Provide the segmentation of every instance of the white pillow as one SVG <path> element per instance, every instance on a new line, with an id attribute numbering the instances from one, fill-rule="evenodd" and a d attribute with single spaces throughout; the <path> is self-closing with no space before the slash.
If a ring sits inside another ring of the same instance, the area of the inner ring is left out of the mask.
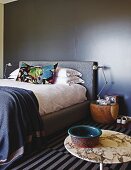
<path id="1" fill-rule="evenodd" d="M 17 76 L 19 72 L 19 68 L 10 73 L 10 76 Z"/>
<path id="2" fill-rule="evenodd" d="M 15 81 L 17 77 L 19 72 L 19 68 L 10 73 L 9 77 L 7 78 L 10 79 L 15 79 Z"/>
<path id="3" fill-rule="evenodd" d="M 81 83 L 79 84 L 84 84 L 84 80 L 77 76 L 74 76 L 70 77 L 55 77 L 55 81 L 54 84 L 67 84 L 68 85 L 77 84 Z"/>
<path id="4" fill-rule="evenodd" d="M 82 74 L 78 71 L 74 69 L 68 68 L 62 68 L 58 67 L 56 70 L 56 76 L 59 77 L 64 77 L 77 76 L 82 77 Z"/>
<path id="5" fill-rule="evenodd" d="M 11 74 L 8 78 L 8 79 L 12 79 L 16 80 L 17 76 L 13 76 Z"/>

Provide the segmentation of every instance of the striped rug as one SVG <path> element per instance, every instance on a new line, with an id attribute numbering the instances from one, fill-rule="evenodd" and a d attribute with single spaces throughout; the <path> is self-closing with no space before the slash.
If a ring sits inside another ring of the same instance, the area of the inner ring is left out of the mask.
<path id="1" fill-rule="evenodd" d="M 67 130 L 55 136 L 48 139 L 48 143 L 47 146 L 42 149 L 38 152 L 36 152 L 30 155 L 17 163 L 17 165 L 13 165 L 15 166 L 9 169 L 16 170 L 99 170 L 99 164 L 95 163 L 88 162 L 80 159 L 71 155 L 65 148 L 63 144 L 64 140 L 67 135 Z M 120 125 L 116 125 L 116 123 L 105 125 L 92 122 L 89 122 L 86 124 L 91 125 L 98 127 L 102 129 L 114 130 L 128 135 L 131 136 L 131 129 L 127 129 L 127 128 Z M 104 170 L 131 170 L 131 162 L 127 162 L 129 163 L 115 164 L 111 164 L 113 165 L 107 164 L 104 165 Z"/>

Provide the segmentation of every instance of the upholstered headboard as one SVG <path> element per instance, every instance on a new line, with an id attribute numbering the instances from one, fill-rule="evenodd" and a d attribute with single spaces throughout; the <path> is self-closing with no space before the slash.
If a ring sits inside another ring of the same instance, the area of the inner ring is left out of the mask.
<path id="1" fill-rule="evenodd" d="M 84 85 L 87 89 L 87 93 L 88 99 L 92 100 L 96 99 L 97 91 L 97 70 L 93 70 L 93 65 L 97 65 L 97 62 L 91 61 L 83 61 L 85 62 L 81 61 L 21 61 L 19 62 L 19 66 L 21 66 L 22 62 L 24 62 L 30 65 L 43 65 L 54 64 L 58 62 L 58 66 L 62 67 L 66 67 L 70 68 L 75 69 L 81 72 L 83 76 L 82 75 L 82 79 L 85 81 Z"/>

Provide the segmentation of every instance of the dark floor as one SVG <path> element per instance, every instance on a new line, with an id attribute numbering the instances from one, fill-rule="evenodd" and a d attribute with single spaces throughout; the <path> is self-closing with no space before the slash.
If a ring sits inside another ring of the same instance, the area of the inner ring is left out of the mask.
<path id="1" fill-rule="evenodd" d="M 19 170 L 23 169 L 28 170 L 32 170 L 36 169 L 37 170 L 41 169 L 46 170 L 99 170 L 99 164 L 88 162 L 75 157 L 76 156 L 72 156 L 65 148 L 63 144 L 65 138 L 68 134 L 67 133 L 67 129 L 56 135 L 51 136 L 47 141 L 46 147 L 44 147 L 40 150 L 23 158 L 12 165 L 9 169 Z M 116 122 L 109 124 L 102 124 L 96 123 L 92 121 L 90 121 L 83 124 L 86 124 L 98 127 L 102 129 L 114 130 L 120 132 L 124 133 L 130 136 L 131 136 L 131 130 L 130 132 L 131 126 L 131 122 L 126 125 L 117 124 Z M 112 165 L 108 164 L 104 165 L 105 170 L 111 170 L 109 169 L 116 170 L 131 170 L 131 162 L 127 162 L 129 163 L 113 164 Z"/>

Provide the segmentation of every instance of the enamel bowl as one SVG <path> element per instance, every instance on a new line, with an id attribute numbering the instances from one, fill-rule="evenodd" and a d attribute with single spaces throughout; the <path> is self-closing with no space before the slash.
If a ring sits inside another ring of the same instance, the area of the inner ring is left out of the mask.
<path id="1" fill-rule="evenodd" d="M 74 126 L 69 129 L 68 128 L 68 133 L 71 138 L 72 142 L 75 146 L 84 148 L 89 147 L 96 147 L 94 146 L 98 145 L 99 141 L 99 138 L 102 133 L 101 129 L 91 126 L 85 125 L 80 125 L 78 126 Z"/>

